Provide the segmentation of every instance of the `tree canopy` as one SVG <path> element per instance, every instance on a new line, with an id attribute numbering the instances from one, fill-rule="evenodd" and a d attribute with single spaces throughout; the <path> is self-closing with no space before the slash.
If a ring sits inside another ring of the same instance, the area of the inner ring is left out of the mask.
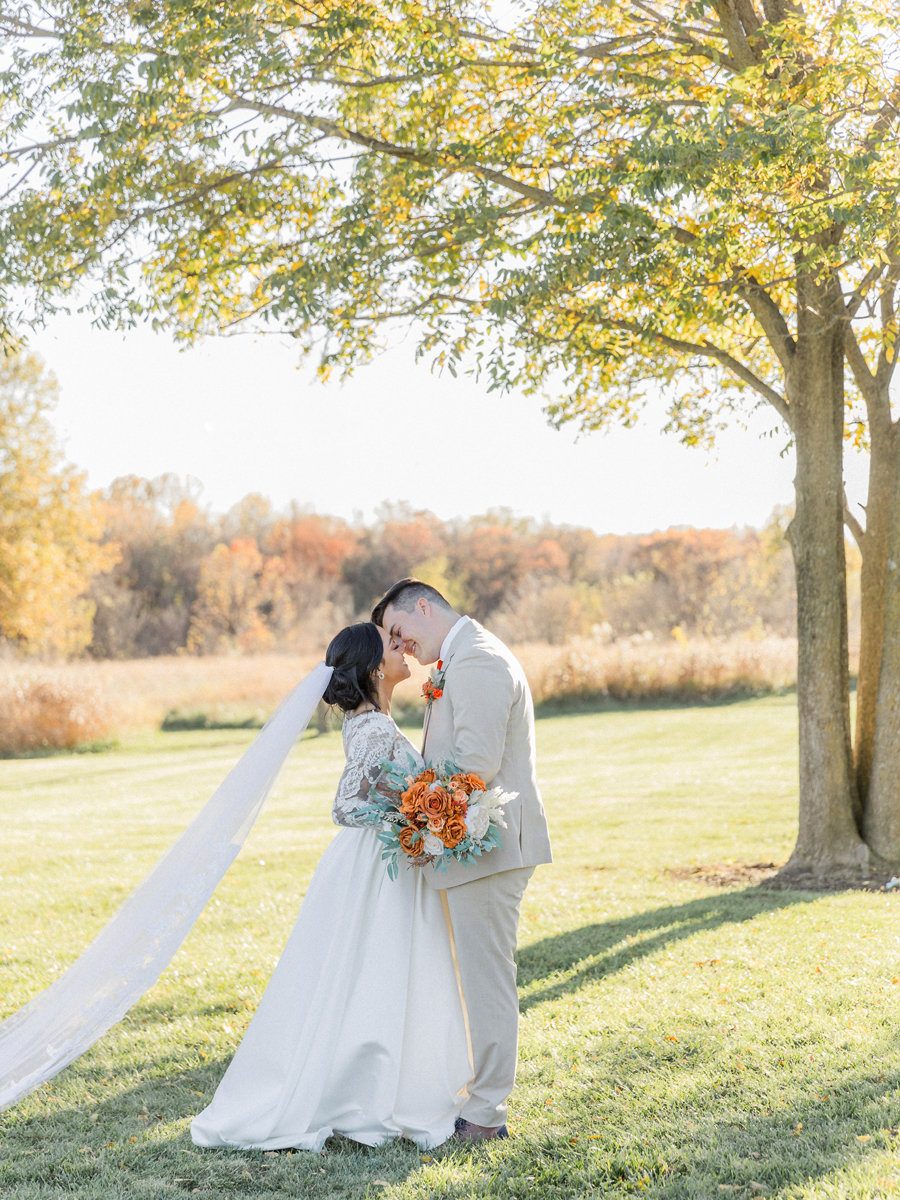
<path id="1" fill-rule="evenodd" d="M 794 287 L 797 271 L 838 272 L 867 341 L 893 338 L 896 327 L 866 304 L 892 270 L 900 164 L 897 147 L 896 6 L 887 0 L 864 4 L 704 3 L 531 3 L 504 29 L 481 4 L 175 3 L 144 6 L 90 0 L 8 10 L 3 21 L 15 64 L 5 77 L 5 172 L 13 190 L 3 213 L 7 287 L 24 286 L 40 312 L 88 276 L 96 285 L 89 302 L 101 321 L 120 322 L 148 312 L 183 336 L 242 328 L 276 329 L 324 339 L 324 369 L 355 363 L 381 343 L 384 320 L 414 320 L 427 331 L 422 345 L 451 369 L 466 355 L 496 383 L 553 387 L 552 416 L 597 426 L 614 415 L 632 420 L 645 380 L 679 384 L 671 418 L 686 440 L 708 437 L 740 393 L 767 400 L 789 425 L 785 382 L 796 335 Z"/>

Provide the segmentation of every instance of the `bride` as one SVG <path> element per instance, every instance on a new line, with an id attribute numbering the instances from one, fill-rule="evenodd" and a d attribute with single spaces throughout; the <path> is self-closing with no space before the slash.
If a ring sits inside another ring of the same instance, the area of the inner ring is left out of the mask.
<path id="1" fill-rule="evenodd" d="M 340 631 L 328 647 L 326 663 L 335 669 L 323 698 L 344 710 L 343 738 L 346 760 L 331 815 L 341 828 L 318 865 L 292 933 L 252 1021 L 209 1106 L 192 1121 L 191 1134 L 197 1146 L 319 1150 L 334 1132 L 372 1146 L 402 1135 L 429 1149 L 450 1138 L 467 1097 L 472 1071 L 467 1019 L 456 966 L 453 933 L 443 893 L 427 885 L 420 868 L 407 867 L 391 882 L 381 857 L 383 846 L 361 812 L 382 760 L 413 756 L 419 768 L 423 760 L 389 715 L 393 688 L 411 674 L 400 649 L 378 625 L 363 622 Z"/>

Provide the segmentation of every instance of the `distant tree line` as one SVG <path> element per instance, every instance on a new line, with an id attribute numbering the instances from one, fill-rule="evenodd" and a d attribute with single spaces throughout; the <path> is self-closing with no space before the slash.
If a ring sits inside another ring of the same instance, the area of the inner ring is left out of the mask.
<path id="1" fill-rule="evenodd" d="M 255 652 L 278 647 L 319 648 L 339 625 L 368 614 L 374 600 L 397 578 L 412 574 L 433 583 L 458 607 L 491 626 L 509 641 L 562 643 L 579 636 L 722 635 L 751 631 L 793 634 L 795 614 L 792 568 L 778 516 L 763 531 L 673 529 L 644 536 L 601 536 L 588 529 L 518 519 L 505 510 L 448 522 L 404 504 L 382 505 L 373 524 L 359 526 L 295 506 L 279 513 L 261 496 L 249 495 L 222 516 L 200 506 L 198 487 L 167 475 L 151 481 L 130 477 L 116 480 L 102 496 L 103 543 L 117 548 L 117 565 L 93 579 L 90 593 L 96 607 L 90 653 L 98 657 L 127 657 L 177 653 Z"/>
<path id="2" fill-rule="evenodd" d="M 672 529 L 643 536 L 600 535 L 589 529 L 518 518 L 505 509 L 446 522 L 406 504 L 383 505 L 368 526 L 314 513 L 295 503 L 279 512 L 262 496 L 250 494 L 223 515 L 201 504 L 201 484 L 167 475 L 151 480 L 125 475 L 100 493 L 87 493 L 83 476 L 64 460 L 47 416 L 55 401 L 55 383 L 36 358 L 22 356 L 5 360 L 0 374 L 0 643 L 16 652 L 125 658 L 181 653 L 249 653 L 281 648 L 320 650 L 337 627 L 369 612 L 373 603 L 395 579 L 413 574 L 437 586 L 458 609 L 466 611 L 510 641 L 561 644 L 578 637 L 723 636 L 755 631 L 794 634 L 796 609 L 792 564 L 784 535 L 787 513 L 777 512 L 763 530 Z"/>

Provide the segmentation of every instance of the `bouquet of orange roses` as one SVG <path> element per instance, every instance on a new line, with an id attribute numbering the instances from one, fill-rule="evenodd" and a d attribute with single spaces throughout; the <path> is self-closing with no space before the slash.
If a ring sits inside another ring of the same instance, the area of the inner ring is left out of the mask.
<path id="1" fill-rule="evenodd" d="M 390 878 L 396 879 L 402 857 L 414 865 L 432 865 L 446 871 L 447 862 L 454 860 L 470 866 L 482 854 L 502 845 L 498 827 L 505 827 L 502 805 L 514 799 L 518 793 L 506 793 L 498 788 L 489 789 L 479 776 L 462 771 L 448 760 L 419 771 L 411 756 L 406 765 L 390 761 L 381 762 L 381 773 L 370 796 L 372 801 L 368 808 L 373 823 L 382 824 L 377 835 L 386 848 L 382 855 Z"/>

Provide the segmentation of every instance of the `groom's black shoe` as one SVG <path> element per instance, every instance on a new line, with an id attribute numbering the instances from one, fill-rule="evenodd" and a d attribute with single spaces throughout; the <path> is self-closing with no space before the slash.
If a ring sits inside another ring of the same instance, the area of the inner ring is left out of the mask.
<path id="1" fill-rule="evenodd" d="M 472 1144 L 486 1140 L 510 1138 L 506 1124 L 496 1127 L 487 1127 L 479 1126 L 460 1117 L 455 1121 L 455 1138 L 459 1141 Z"/>

